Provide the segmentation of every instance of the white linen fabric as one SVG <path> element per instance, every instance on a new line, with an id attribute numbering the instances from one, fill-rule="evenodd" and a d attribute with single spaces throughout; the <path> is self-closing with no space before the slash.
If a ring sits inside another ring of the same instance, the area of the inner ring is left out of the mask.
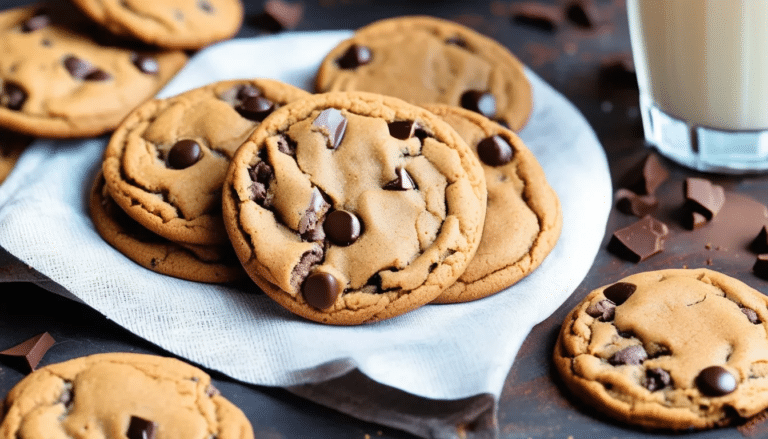
<path id="1" fill-rule="evenodd" d="M 2 281 L 33 281 L 50 290 L 80 300 L 128 330 L 177 355 L 241 381 L 258 385 L 291 387 L 295 392 L 332 406 L 337 405 L 328 386 L 318 394 L 318 386 L 333 379 L 336 387 L 351 373 L 364 377 L 375 385 L 432 400 L 456 400 L 489 395 L 497 401 L 517 351 L 532 327 L 552 313 L 575 289 L 589 270 L 602 240 L 613 196 L 606 157 L 592 129 L 574 106 L 531 71 L 527 72 L 534 89 L 534 113 L 520 135 L 536 156 L 563 204 L 563 232 L 554 250 L 534 273 L 501 293 L 476 302 L 450 305 L 430 305 L 387 321 L 356 327 L 326 326 L 301 319 L 284 310 L 248 282 L 234 286 L 205 285 L 156 274 L 132 262 L 100 239 L 87 213 L 87 196 L 108 138 L 63 141 L 37 140 L 23 155 L 12 174 L 0 188 L 0 246 L 24 263 Z M 254 77 L 275 78 L 311 91 L 315 71 L 325 53 L 350 34 L 347 30 L 309 33 L 291 33 L 225 42 L 200 51 L 158 96 L 165 97 L 218 80 Z M 388 421 L 397 407 L 362 414 L 340 408 L 365 419 L 394 425 L 425 436 L 439 436 L 442 426 L 426 428 Z M 376 392 L 367 390 L 364 396 L 375 404 Z M 43 275 L 30 275 L 27 265 Z M 484 434 L 494 436 L 492 424 Z M 451 417 L 433 422 L 455 422 Z"/>

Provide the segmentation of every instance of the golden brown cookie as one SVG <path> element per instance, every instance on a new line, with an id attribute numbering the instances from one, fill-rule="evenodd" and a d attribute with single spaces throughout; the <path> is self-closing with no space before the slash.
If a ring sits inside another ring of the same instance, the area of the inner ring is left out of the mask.
<path id="1" fill-rule="evenodd" d="M 574 394 L 599 410 L 623 422 L 646 427 L 681 430 L 690 428 L 699 429 L 725 425 L 754 415 L 768 408 L 768 297 L 738 280 L 707 269 L 671 269 L 636 274 L 591 292 L 565 319 L 554 352 L 554 363 L 564 382 Z"/>
<path id="2" fill-rule="evenodd" d="M 415 104 L 438 103 L 464 107 L 485 115 L 517 131 L 525 125 L 532 110 L 532 91 L 522 63 L 498 42 L 458 23 L 426 16 L 406 16 L 377 21 L 356 31 L 354 35 L 334 48 L 322 62 L 316 77 L 316 88 L 318 92 L 359 90 L 394 96 Z"/>
<path id="3" fill-rule="evenodd" d="M 168 48 L 181 49 L 197 49 L 218 41 L 230 38 L 237 33 L 243 21 L 244 9 L 241 0 L 72 0 L 76 5 L 93 20 L 116 34 L 131 37 L 146 43 Z"/>
<path id="4" fill-rule="evenodd" d="M 124 255 L 143 267 L 162 274 L 193 281 L 211 283 L 220 283 L 240 280 L 247 277 L 230 245 L 226 244 L 215 246 L 199 246 L 169 241 L 149 231 L 137 223 L 115 204 L 108 192 L 102 175 L 99 173 L 91 190 L 89 206 L 89 212 L 97 231 L 104 240 Z"/>
<path id="5" fill-rule="evenodd" d="M 0 184 L 4 181 L 13 169 L 21 154 L 33 140 L 32 137 L 13 132 L 5 129 L 0 129 Z"/>
<path id="6" fill-rule="evenodd" d="M 450 126 L 428 111 L 395 98 L 363 92 L 339 92 L 310 96 L 281 108 L 269 116 L 238 151 L 229 168 L 223 190 L 225 224 L 239 258 L 253 280 L 277 302 L 296 314 L 323 323 L 350 325 L 390 318 L 414 309 L 434 299 L 463 272 L 478 246 L 485 214 L 486 192 L 482 168 L 468 146 Z"/>
<path id="7" fill-rule="evenodd" d="M 71 438 L 86 437 L 139 439 L 154 438 L 188 438 L 253 439 L 253 429 L 243 412 L 224 397 L 211 383 L 210 377 L 200 369 L 173 358 L 131 353 L 106 353 L 82 357 L 44 367 L 27 376 L 8 393 L 5 402 L 5 416 L 0 427 L 0 437 L 5 439 L 49 437 Z"/>
<path id="8" fill-rule="evenodd" d="M 221 218 L 221 187 L 230 159 L 264 117 L 283 104 L 308 95 L 305 91 L 281 82 L 265 79 L 219 81 L 172 97 L 146 102 L 130 115 L 113 135 L 105 152 L 102 169 L 111 195 L 117 204 L 135 220 L 153 232 L 171 241 L 201 245 L 219 245 L 229 243 Z"/>
<path id="9" fill-rule="evenodd" d="M 426 108 L 450 124 L 462 137 L 479 158 L 485 173 L 488 196 L 486 216 L 482 239 L 473 260 L 456 282 L 436 299 L 434 303 L 451 303 L 471 301 L 491 295 L 515 283 L 535 270 L 554 247 L 559 237 L 562 226 L 562 213 L 557 195 L 547 182 L 545 174 L 535 157 L 516 134 L 479 114 L 465 109 L 444 105 L 427 105 Z"/>
<path id="10" fill-rule="evenodd" d="M 50 2 L 41 6 L 12 9 L 0 13 L 0 126 L 31 135 L 49 137 L 81 137 L 99 135 L 113 130 L 133 108 L 156 93 L 186 62 L 187 58 L 183 52 L 119 44 L 101 34 L 67 2 Z"/>

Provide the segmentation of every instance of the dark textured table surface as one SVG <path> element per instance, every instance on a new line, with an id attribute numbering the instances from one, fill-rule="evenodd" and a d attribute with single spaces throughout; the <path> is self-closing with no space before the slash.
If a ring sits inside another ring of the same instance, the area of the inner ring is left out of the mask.
<path id="1" fill-rule="evenodd" d="M 623 0 L 596 0 L 590 27 L 576 18 L 565 19 L 566 1 L 540 0 L 539 4 L 555 6 L 562 20 L 528 20 L 514 15 L 521 2 L 492 1 L 428 0 L 419 2 L 400 0 L 297 0 L 303 8 L 303 17 L 295 30 L 354 29 L 378 19 L 399 15 L 426 14 L 452 19 L 498 40 L 580 109 L 594 129 L 607 152 L 614 184 L 649 151 L 643 142 L 636 87 L 627 71 L 605 67 L 629 55 L 630 46 Z M 682 202 L 682 183 L 686 177 L 700 175 L 665 161 L 671 175 L 658 191 L 661 203 L 655 215 L 670 226 L 671 234 L 664 252 L 638 264 L 624 261 L 605 250 L 612 232 L 637 220 L 613 209 L 609 218 L 604 241 L 588 275 L 572 295 L 553 315 L 535 327 L 527 338 L 507 378 L 499 406 L 499 427 L 501 438 L 608 438 L 677 437 L 671 433 L 651 433 L 624 427 L 582 405 L 563 389 L 552 369 L 550 357 L 560 323 L 568 311 L 591 290 L 636 272 L 663 268 L 706 267 L 725 272 L 746 282 L 767 293 L 768 283 L 751 272 L 754 256 L 743 251 L 752 229 L 732 229 L 724 218 L 692 233 L 679 224 L 678 209 Z M 26 283 L 0 283 L 0 348 L 8 347 L 46 330 L 58 341 L 44 358 L 43 365 L 98 352 L 127 351 L 167 354 L 115 325 L 93 310 Z M 258 437 L 279 438 L 407 438 L 406 433 L 363 422 L 309 402 L 278 389 L 244 385 L 213 373 L 217 387 L 247 414 Z M 724 186 L 730 203 L 766 203 L 767 176 L 731 177 L 709 175 L 712 180 Z M 759 426 L 750 430 L 742 426 L 684 435 L 697 438 L 768 437 L 768 433 Z M 247 1 L 247 19 L 238 37 L 252 37 L 264 33 L 261 27 L 262 0 Z M 12 364 L 0 363 L 0 394 L 4 395 L 27 372 Z M 3 0 L 0 6 L 9 7 L 28 3 L 23 1 Z M 748 223 L 757 219 L 745 217 L 730 220 Z"/>

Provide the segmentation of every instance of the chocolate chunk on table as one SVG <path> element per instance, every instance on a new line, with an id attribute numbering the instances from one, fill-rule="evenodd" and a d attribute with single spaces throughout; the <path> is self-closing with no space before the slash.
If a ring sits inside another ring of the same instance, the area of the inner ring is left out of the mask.
<path id="1" fill-rule="evenodd" d="M 708 179 L 698 178 L 686 178 L 684 185 L 685 207 L 692 212 L 697 212 L 704 216 L 709 221 L 718 213 L 725 203 L 725 194 L 724 190 L 721 186 L 713 184 Z"/>
<path id="2" fill-rule="evenodd" d="M 0 352 L 0 356 L 23 359 L 24 363 L 29 367 L 30 371 L 34 371 L 45 354 L 55 342 L 48 332 L 44 332 L 33 337 L 17 345 Z"/>
<path id="3" fill-rule="evenodd" d="M 653 195 L 639 195 L 628 189 L 621 188 L 615 193 L 616 204 L 616 208 L 623 213 L 642 217 L 654 211 L 657 207 L 659 203 L 657 198 Z"/>
<path id="4" fill-rule="evenodd" d="M 641 195 L 648 195 L 653 194 L 656 190 L 669 176 L 669 172 L 662 164 L 658 156 L 652 153 L 647 155 L 646 157 L 627 171 L 624 176 L 619 186 L 630 190 L 636 194 Z"/>
<path id="5" fill-rule="evenodd" d="M 615 231 L 608 245 L 608 250 L 620 257 L 635 263 L 640 262 L 664 250 L 664 241 L 669 232 L 668 226 L 649 215 L 647 215 L 628 227 Z"/>

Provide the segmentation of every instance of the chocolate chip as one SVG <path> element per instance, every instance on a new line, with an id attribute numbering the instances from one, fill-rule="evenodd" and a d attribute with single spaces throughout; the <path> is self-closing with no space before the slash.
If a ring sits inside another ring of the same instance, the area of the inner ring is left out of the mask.
<path id="1" fill-rule="evenodd" d="M 329 273 L 323 272 L 315 272 L 307 277 L 303 283 L 302 288 L 302 294 L 307 303 L 312 306 L 319 309 L 326 309 L 332 306 L 335 302 L 340 293 L 340 286 L 338 281 L 334 276 Z"/>
<path id="2" fill-rule="evenodd" d="M 462 94 L 460 101 L 461 107 L 481 114 L 491 119 L 495 118 L 496 112 L 496 101 L 493 95 L 487 92 L 473 90 L 469 90 Z"/>
<path id="3" fill-rule="evenodd" d="M 613 320 L 615 315 L 615 304 L 612 300 L 605 299 L 593 304 L 592 304 L 587 308 L 586 313 L 591 316 L 598 319 L 600 321 L 607 322 Z"/>
<path id="4" fill-rule="evenodd" d="M 277 147 L 278 151 L 291 156 L 295 156 L 297 146 L 296 142 L 289 138 L 285 136 L 280 136 L 277 141 Z"/>
<path id="5" fill-rule="evenodd" d="M 269 188 L 269 184 L 273 175 L 273 169 L 268 163 L 262 160 L 248 170 L 253 182 L 250 188 L 251 190 L 251 199 L 260 205 L 265 207 L 271 204 L 266 202 L 268 197 L 267 189 Z"/>
<path id="6" fill-rule="evenodd" d="M 702 370 L 696 378 L 696 385 L 702 393 L 707 396 L 722 396 L 733 392 L 737 387 L 737 382 L 736 377 L 723 367 L 719 366 L 711 366 Z"/>
<path id="7" fill-rule="evenodd" d="M 157 423 L 135 416 L 131 416 L 126 434 L 128 439 L 154 439 L 156 435 Z"/>
<path id="8" fill-rule="evenodd" d="M 684 194 L 686 199 L 685 206 L 688 210 L 700 213 L 710 220 L 720 211 L 725 202 L 725 195 L 724 190 L 721 186 L 713 184 L 708 179 L 698 178 L 686 178 L 684 186 Z"/>
<path id="9" fill-rule="evenodd" d="M 416 185 L 414 181 L 406 170 L 401 167 L 395 168 L 396 177 L 395 179 L 387 183 L 383 186 L 383 189 L 388 190 L 396 190 L 400 191 L 407 190 L 416 189 Z"/>
<path id="10" fill-rule="evenodd" d="M 360 221 L 357 216 L 350 212 L 345 210 L 335 210 L 328 214 L 323 224 L 323 228 L 326 236 L 333 244 L 340 246 L 348 246 L 355 242 L 360 236 L 362 229 Z"/>
<path id="11" fill-rule="evenodd" d="M 608 244 L 608 250 L 620 257 L 635 263 L 640 262 L 664 250 L 664 242 L 669 232 L 668 226 L 649 215 L 647 215 L 630 226 L 615 231 Z"/>
<path id="12" fill-rule="evenodd" d="M 636 291 L 637 287 L 636 285 L 631 283 L 625 282 L 617 282 L 603 290 L 603 295 L 617 306 L 622 304 Z"/>
<path id="13" fill-rule="evenodd" d="M 653 195 L 638 195 L 628 189 L 622 188 L 617 190 L 615 197 L 616 201 L 616 208 L 623 213 L 640 217 L 642 217 L 654 211 L 657 207 L 659 203 L 657 198 Z"/>
<path id="14" fill-rule="evenodd" d="M 513 156 L 514 152 L 510 144 L 505 139 L 498 135 L 494 135 L 479 142 L 477 146 L 477 152 L 480 159 L 486 164 L 490 166 L 502 166 L 510 162 Z"/>
<path id="15" fill-rule="evenodd" d="M 304 282 L 313 266 L 323 259 L 323 252 L 320 246 L 315 246 L 310 250 L 302 254 L 301 258 L 297 265 L 293 269 L 291 275 L 290 283 L 293 291 L 297 291 Z"/>
<path id="16" fill-rule="evenodd" d="M 563 17 L 562 10 L 555 6 L 542 4 L 531 2 L 520 2 L 513 3 L 511 11 L 511 19 L 514 23 L 535 28 L 547 32 L 552 32 L 561 24 Z"/>
<path id="17" fill-rule="evenodd" d="M 149 74 L 155 74 L 159 72 L 159 63 L 154 57 L 141 54 L 135 53 L 130 57 L 133 63 L 142 73 Z"/>
<path id="18" fill-rule="evenodd" d="M 753 273 L 760 278 L 765 279 L 763 280 L 768 280 L 768 253 L 758 255 L 755 262 L 753 266 Z"/>
<path id="19" fill-rule="evenodd" d="M 318 225 L 318 221 L 325 215 L 330 206 L 325 200 L 320 190 L 315 186 L 310 196 L 309 204 L 298 224 L 298 233 L 302 235 L 313 232 Z"/>
<path id="20" fill-rule="evenodd" d="M 468 48 L 468 44 L 466 40 L 460 36 L 456 36 L 450 37 L 445 40 L 445 44 L 453 45 L 466 49 Z"/>
<path id="21" fill-rule="evenodd" d="M 764 253 L 768 253 L 768 228 L 764 225 L 763 225 L 757 235 L 751 243 L 749 247 L 752 252 L 760 254 Z"/>
<path id="22" fill-rule="evenodd" d="M 420 125 L 414 121 L 395 121 L 388 124 L 389 132 L 391 136 L 402 140 L 406 140 L 414 136 L 416 130 Z"/>
<path id="23" fill-rule="evenodd" d="M 617 352 L 608 360 L 611 365 L 638 365 L 643 363 L 648 357 L 647 353 L 643 347 L 639 345 L 632 345 Z"/>
<path id="24" fill-rule="evenodd" d="M 668 178 L 669 174 L 667 170 L 661 163 L 657 154 L 649 154 L 642 160 L 627 171 L 623 177 L 619 187 L 626 188 L 639 195 L 649 195 L 654 194 L 657 188 Z"/>
<path id="25" fill-rule="evenodd" d="M 23 32 L 27 33 L 35 31 L 45 27 L 50 24 L 50 18 L 47 14 L 39 12 L 33 16 L 23 23 L 21 28 Z"/>
<path id="26" fill-rule="evenodd" d="M 33 337 L 17 345 L 0 352 L 0 356 L 10 357 L 23 359 L 24 363 L 33 372 L 45 354 L 55 342 L 48 332 L 44 332 Z"/>
<path id="27" fill-rule="evenodd" d="M 643 382 L 643 386 L 650 391 L 653 392 L 657 390 L 660 390 L 672 384 L 672 380 L 670 374 L 666 370 L 659 368 L 650 368 L 646 370 L 646 374 L 645 378 Z"/>
<path id="28" fill-rule="evenodd" d="M 353 44 L 345 51 L 343 55 L 336 60 L 338 66 L 343 69 L 354 69 L 362 65 L 368 64 L 372 59 L 372 53 L 369 47 Z"/>
<path id="29" fill-rule="evenodd" d="M 313 122 L 313 126 L 319 128 L 327 138 L 327 147 L 330 149 L 337 149 L 341 143 L 348 123 L 346 117 L 337 109 L 333 108 L 329 108 L 322 111 Z"/>
<path id="30" fill-rule="evenodd" d="M 189 139 L 184 139 L 175 143 L 168 153 L 167 162 L 169 167 L 173 169 L 185 169 L 195 164 L 202 156 L 202 150 L 200 146 L 196 141 Z"/>
<path id="31" fill-rule="evenodd" d="M 245 84 L 240 86 L 237 91 L 236 98 L 241 101 L 248 98 L 253 97 L 261 96 L 262 93 L 261 90 L 250 84 Z"/>
<path id="32" fill-rule="evenodd" d="M 206 0 L 199 0 L 198 5 L 199 9 L 209 14 L 213 14 L 214 10 L 213 6 Z"/>
<path id="33" fill-rule="evenodd" d="M 112 78 L 109 74 L 97 68 L 88 62 L 77 57 L 70 55 L 64 59 L 63 64 L 72 77 L 77 79 L 101 81 L 102 80 L 106 80 Z"/>
<path id="34" fill-rule="evenodd" d="M 87 74 L 84 79 L 90 81 L 102 81 L 111 79 L 111 75 L 102 70 L 98 69 L 96 69 Z"/>
<path id="35" fill-rule="evenodd" d="M 740 305 L 740 309 L 742 312 L 752 324 L 760 324 L 761 322 L 756 312 L 752 309 Z"/>
<path id="36" fill-rule="evenodd" d="M 25 90 L 20 86 L 12 82 L 4 82 L 2 89 L 2 93 L 0 93 L 0 105 L 1 105 L 11 110 L 18 111 L 22 108 L 28 96 Z"/>
<path id="37" fill-rule="evenodd" d="M 236 111 L 242 116 L 247 119 L 260 122 L 264 120 L 267 116 L 273 112 L 275 108 L 274 102 L 266 98 L 259 96 L 249 97 L 242 100 L 240 104 L 235 107 Z"/>

